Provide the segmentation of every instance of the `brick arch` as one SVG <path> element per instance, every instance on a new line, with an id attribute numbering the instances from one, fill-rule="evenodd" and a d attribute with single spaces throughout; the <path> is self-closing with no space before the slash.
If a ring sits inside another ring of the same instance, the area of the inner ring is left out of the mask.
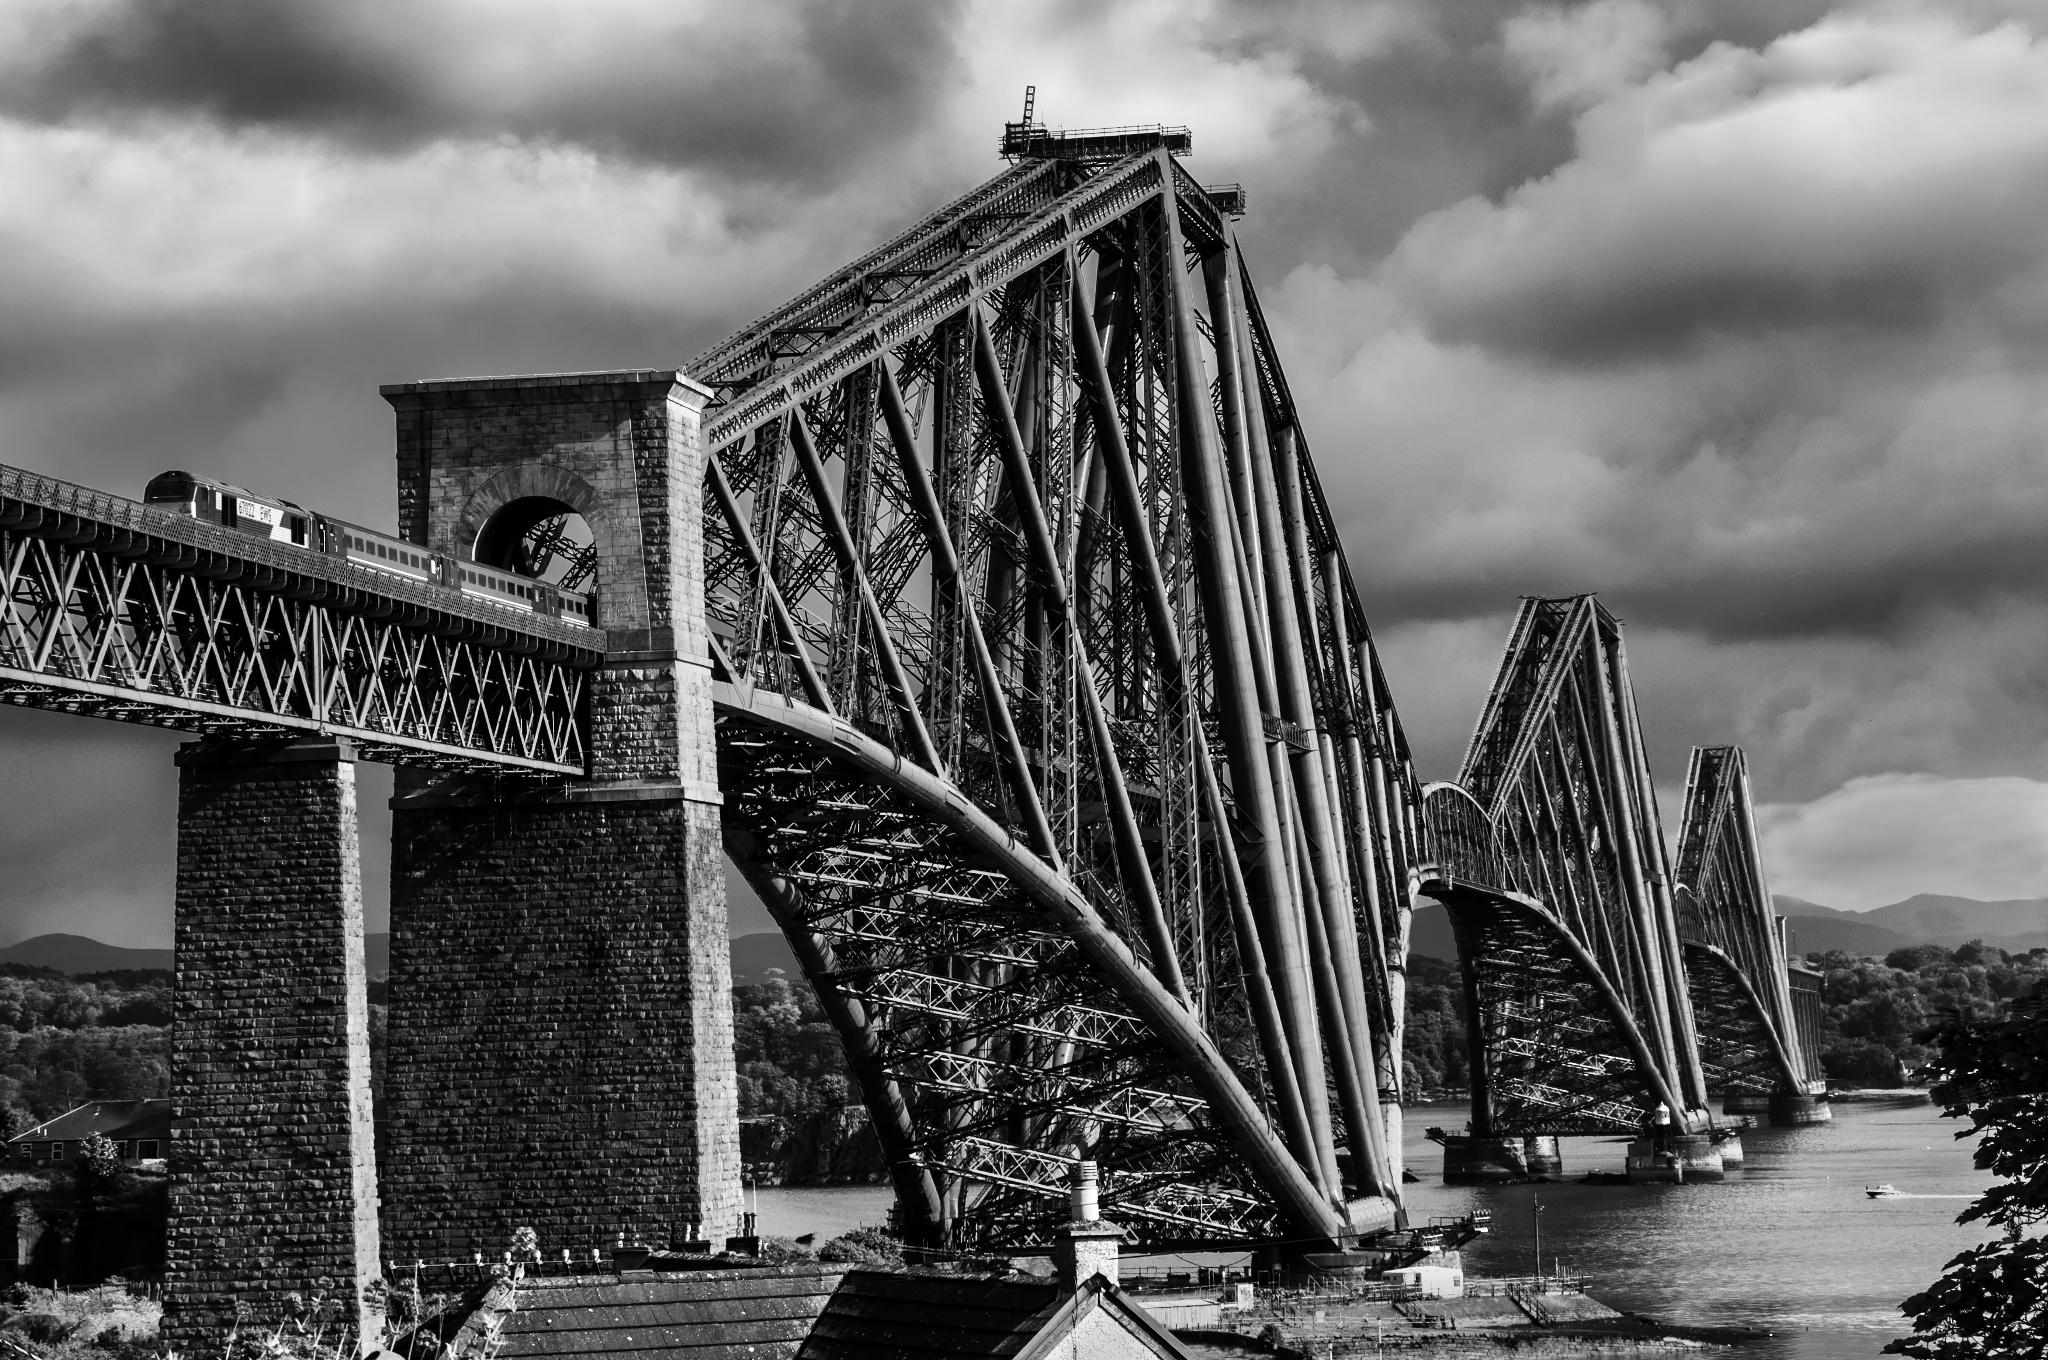
<path id="1" fill-rule="evenodd" d="M 470 494 L 459 515 L 460 547 L 465 554 L 472 553 L 483 528 L 497 511 L 517 500 L 536 497 L 556 500 L 582 516 L 598 543 L 606 541 L 610 531 L 601 496 L 579 475 L 557 467 L 529 463 L 507 468 L 493 475 Z"/>

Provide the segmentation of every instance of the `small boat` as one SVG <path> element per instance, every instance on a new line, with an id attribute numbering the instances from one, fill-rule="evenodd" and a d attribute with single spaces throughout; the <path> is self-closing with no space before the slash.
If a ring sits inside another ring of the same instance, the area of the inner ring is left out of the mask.
<path id="1" fill-rule="evenodd" d="M 1871 1198 L 1896 1197 L 1902 1193 L 1889 1183 L 1884 1183 L 1874 1186 L 1865 1186 L 1864 1190 L 1867 1196 Z"/>

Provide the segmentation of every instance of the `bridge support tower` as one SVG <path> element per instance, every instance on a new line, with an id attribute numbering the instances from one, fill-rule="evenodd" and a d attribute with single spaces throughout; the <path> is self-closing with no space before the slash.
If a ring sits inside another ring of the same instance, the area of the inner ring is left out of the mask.
<path id="1" fill-rule="evenodd" d="M 382 1145 L 387 1234 L 396 1260 L 497 1255 L 518 1227 L 534 1227 L 546 1254 L 626 1240 L 663 1248 L 696 1225 L 714 1241 L 737 1231 L 740 1187 L 726 908 L 703 589 L 700 415 L 705 393 L 672 370 L 407 384 L 383 389 L 397 411 L 401 533 L 416 542 L 485 560 L 555 514 L 580 514 L 596 543 L 596 604 L 610 650 L 590 682 L 587 727 L 592 777 L 560 784 L 401 775 L 394 810 L 390 1051 Z"/>
<path id="2" fill-rule="evenodd" d="M 1443 1176 L 1445 1184 L 1497 1184 L 1560 1174 L 1564 1168 L 1559 1139 L 1553 1135 L 1448 1135 L 1432 1129 L 1430 1137 L 1444 1148 Z"/>
<path id="3" fill-rule="evenodd" d="M 1786 1093 L 1773 1093 L 1768 1099 L 1765 1113 L 1769 1124 L 1774 1127 L 1799 1127 L 1832 1123 L 1831 1108 L 1824 1093 L 1816 1094 Z"/>
<path id="4" fill-rule="evenodd" d="M 353 751 L 333 741 L 277 742 L 206 740 L 180 750 L 170 1208 L 163 1335 L 166 1345 L 185 1355 L 218 1354 L 240 1307 L 251 1324 L 275 1324 L 289 1292 L 309 1298 L 323 1276 L 346 1325 L 371 1334 L 380 1320 L 363 1301 L 363 1287 L 380 1274 Z"/>

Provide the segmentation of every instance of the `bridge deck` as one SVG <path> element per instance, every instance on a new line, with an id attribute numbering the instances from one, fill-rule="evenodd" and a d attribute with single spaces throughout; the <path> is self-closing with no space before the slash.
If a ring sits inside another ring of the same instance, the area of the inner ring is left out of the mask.
<path id="1" fill-rule="evenodd" d="M 600 630 L 473 600 L 457 591 L 377 571 L 311 548 L 270 541 L 36 473 L 0 465 L 0 702 L 210 734 L 253 736 L 314 732 L 352 738 L 373 758 L 402 763 L 581 775 L 586 765 L 580 728 L 582 673 L 601 661 L 607 641 Z"/>

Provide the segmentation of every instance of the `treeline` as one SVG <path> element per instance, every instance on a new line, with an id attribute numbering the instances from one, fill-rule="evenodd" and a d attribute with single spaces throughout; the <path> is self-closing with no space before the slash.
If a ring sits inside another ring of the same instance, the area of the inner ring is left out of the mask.
<path id="1" fill-rule="evenodd" d="M 171 975 L 166 970 L 126 970 L 75 977 L 20 964 L 0 964 L 0 1137 L 6 1137 L 91 1100 L 167 1097 L 170 1084 Z"/>
<path id="2" fill-rule="evenodd" d="M 779 1116 L 792 1124 L 819 1112 L 843 1106 L 859 1098 L 838 1038 L 809 984 L 774 976 L 763 982 L 739 984 L 733 988 L 735 1060 L 741 1118 Z"/>
<path id="3" fill-rule="evenodd" d="M 2008 1002 L 2036 991 L 2048 977 L 2048 950 L 2037 948 L 2018 956 L 1974 941 L 1952 950 L 1934 944 L 1895 949 L 1881 962 L 1836 951 L 1810 956 L 1808 963 L 1822 974 L 1823 1025 L 1820 1038 L 1823 1066 L 1830 1081 L 1842 1086 L 1896 1086 L 1911 1082 L 1936 1051 L 1923 1040 L 1932 1026 L 1952 1016 L 1968 1020 L 1991 1020 Z"/>
<path id="4" fill-rule="evenodd" d="M 171 979 L 167 971 L 147 970 L 68 977 L 49 970 L 0 964 L 0 1138 L 91 1100 L 160 1097 L 169 1094 Z M 1824 1019 L 1820 1043 L 1827 1078 L 1840 1086 L 1893 1086 L 1907 1083 L 1933 1054 L 1920 1037 L 1948 1015 L 1981 1020 L 2048 981 L 2048 949 L 2016 956 L 1975 942 L 1952 950 L 1929 944 L 1895 951 L 1881 961 L 1834 951 L 1808 959 L 1823 976 Z M 779 976 L 733 989 L 735 1052 L 742 1117 L 779 1116 L 792 1124 L 859 1099 L 836 1035 L 807 984 Z M 1460 975 L 1455 965 L 1419 955 L 1409 963 L 1404 1070 L 1406 1089 L 1419 1096 L 1467 1090 L 1470 1074 Z M 372 1059 L 381 1074 L 385 999 L 382 979 L 371 983 Z"/>

